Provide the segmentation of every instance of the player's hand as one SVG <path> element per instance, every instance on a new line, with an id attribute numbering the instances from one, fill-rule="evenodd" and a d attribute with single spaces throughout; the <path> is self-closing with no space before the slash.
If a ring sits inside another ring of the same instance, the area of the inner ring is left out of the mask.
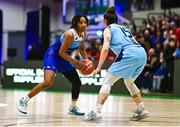
<path id="1" fill-rule="evenodd" d="M 101 69 L 97 68 L 93 71 L 93 77 L 98 73 L 99 73 Z"/>
<path id="2" fill-rule="evenodd" d="M 82 62 L 77 62 L 76 67 L 77 69 L 81 71 L 85 71 L 87 69 L 87 65 L 86 67 Z"/>

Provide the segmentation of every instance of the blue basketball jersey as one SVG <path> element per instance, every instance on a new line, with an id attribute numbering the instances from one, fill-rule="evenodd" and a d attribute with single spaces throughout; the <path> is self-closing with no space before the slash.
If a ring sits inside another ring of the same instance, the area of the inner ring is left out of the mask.
<path id="1" fill-rule="evenodd" d="M 117 58 L 114 62 L 109 69 L 109 72 L 114 75 L 122 78 L 127 79 L 136 77 L 140 74 L 143 69 L 147 59 L 146 53 L 144 49 L 136 40 L 133 36 L 131 32 L 123 26 L 116 24 L 112 24 L 108 26 L 111 32 L 110 49 L 116 54 Z"/>
<path id="2" fill-rule="evenodd" d="M 61 72 L 66 72 L 70 71 L 74 69 L 74 65 L 64 59 L 59 56 L 59 51 L 63 42 L 64 37 L 64 33 L 55 43 L 55 44 L 52 45 L 46 52 L 44 56 L 44 69 L 47 70 L 52 70 L 56 72 L 56 71 Z M 78 49 L 82 42 L 84 37 L 84 33 L 79 37 L 75 30 L 76 29 L 69 29 L 68 31 L 72 32 L 74 37 L 74 39 L 72 43 L 70 45 L 67 51 L 67 54 L 72 55 L 73 52 L 77 49 Z"/>
<path id="3" fill-rule="evenodd" d="M 83 40 L 84 34 L 84 32 L 81 37 L 79 37 L 75 30 L 76 29 L 71 29 L 67 31 L 69 31 L 72 32 L 74 36 L 74 40 L 71 44 L 67 51 L 67 52 L 70 56 L 74 50 L 75 52 L 76 48 L 77 50 Z M 49 49 L 50 50 L 49 53 L 52 54 L 52 53 L 55 54 L 59 54 L 59 49 L 61 48 L 61 44 L 62 44 L 64 37 L 64 33 L 56 42 L 56 43 L 52 45 Z"/>

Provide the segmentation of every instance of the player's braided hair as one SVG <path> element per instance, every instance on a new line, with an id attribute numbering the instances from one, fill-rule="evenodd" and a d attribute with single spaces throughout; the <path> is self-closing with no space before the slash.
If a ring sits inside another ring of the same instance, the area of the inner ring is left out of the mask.
<path id="1" fill-rule="evenodd" d="M 81 17 L 84 17 L 86 19 L 87 25 L 88 27 L 89 25 L 89 21 L 87 17 L 88 16 L 82 15 L 75 15 L 72 20 L 72 22 L 70 28 L 78 29 L 76 28 L 78 27 L 77 24 L 80 20 Z"/>

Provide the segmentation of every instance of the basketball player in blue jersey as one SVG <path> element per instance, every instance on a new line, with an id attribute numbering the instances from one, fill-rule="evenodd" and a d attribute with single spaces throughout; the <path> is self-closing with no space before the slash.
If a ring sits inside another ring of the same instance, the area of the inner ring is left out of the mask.
<path id="1" fill-rule="evenodd" d="M 76 106 L 76 102 L 78 98 L 80 90 L 81 84 L 81 82 L 78 74 L 75 68 L 79 69 L 80 71 L 84 71 L 87 67 L 81 63 L 83 62 L 77 61 L 78 60 L 72 58 L 71 55 L 75 50 L 79 50 L 79 51 L 81 55 L 84 59 L 88 59 L 86 52 L 84 48 L 86 36 L 86 32 L 85 31 L 88 26 L 89 26 L 89 22 L 86 16 L 82 15 L 77 15 L 73 17 L 71 26 L 69 30 L 65 31 L 61 38 L 57 40 L 55 44 L 50 47 L 47 51 L 44 56 L 44 81 L 33 88 L 26 96 L 19 100 L 17 105 L 20 112 L 24 114 L 27 114 L 27 105 L 29 100 L 41 91 L 51 86 L 56 76 L 56 72 L 59 72 L 63 74 L 72 84 L 72 92 L 71 90 L 72 96 L 72 101 L 69 109 L 69 113 L 75 115 L 84 115 L 84 113 L 79 111 L 78 107 Z"/>
<path id="2" fill-rule="evenodd" d="M 148 117 L 148 111 L 146 110 L 142 101 L 141 95 L 139 90 L 134 83 L 135 80 L 142 71 L 146 62 L 147 58 L 147 56 L 145 50 L 141 46 L 135 39 L 129 30 L 122 26 L 117 24 L 118 18 L 114 7 L 109 7 L 104 14 L 104 23 L 106 27 L 104 30 L 104 40 L 103 47 L 101 51 L 100 59 L 97 67 L 94 71 L 93 73 L 94 77 L 100 71 L 108 53 L 110 47 L 114 53 L 115 53 L 117 58 L 116 59 L 112 64 L 108 70 L 107 75 L 103 80 L 101 89 L 100 89 L 96 104 L 96 109 L 87 114 L 83 119 L 86 120 L 96 120 L 100 118 L 101 118 L 101 109 L 109 94 L 111 89 L 111 87 L 115 82 L 121 78 L 123 78 L 126 86 L 128 90 L 133 98 L 135 103 L 136 103 L 136 107 L 134 111 L 132 112 L 134 113 L 132 117 L 130 117 L 130 120 L 137 121 L 145 118 Z"/>

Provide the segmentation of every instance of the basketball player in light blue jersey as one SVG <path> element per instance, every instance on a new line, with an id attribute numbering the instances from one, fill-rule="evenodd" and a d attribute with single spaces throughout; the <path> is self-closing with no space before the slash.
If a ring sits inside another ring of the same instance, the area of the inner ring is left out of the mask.
<path id="1" fill-rule="evenodd" d="M 137 121 L 145 118 L 148 117 L 148 112 L 145 108 L 141 98 L 141 95 L 139 90 L 134 83 L 134 82 L 138 76 L 142 71 L 146 63 L 147 57 L 146 53 L 143 47 L 137 42 L 133 36 L 130 31 L 123 26 L 117 24 L 118 18 L 116 13 L 114 7 L 109 7 L 106 11 L 104 15 L 104 22 L 106 27 L 104 30 L 104 40 L 103 47 L 101 51 L 100 59 L 97 67 L 94 71 L 93 73 L 94 77 L 100 71 L 108 53 L 110 47 L 115 54 L 117 58 L 116 59 L 112 64 L 108 70 L 107 75 L 104 79 L 102 83 L 102 86 L 99 92 L 99 95 L 96 103 L 96 107 L 95 111 L 92 111 L 86 115 L 85 114 L 84 120 L 96 120 L 100 118 L 101 118 L 101 109 L 109 94 L 111 89 L 111 87 L 115 82 L 121 78 L 123 78 L 126 86 L 129 92 L 133 98 L 135 103 L 136 103 L 136 107 L 134 111 L 132 112 L 134 113 L 132 117 L 130 117 L 130 120 Z"/>
<path id="2" fill-rule="evenodd" d="M 26 96 L 19 100 L 17 105 L 20 112 L 24 114 L 27 114 L 27 105 L 29 100 L 41 91 L 49 87 L 53 84 L 56 74 L 56 72 L 59 72 L 63 74 L 72 84 L 72 92 L 71 90 L 72 96 L 72 101 L 69 109 L 69 113 L 75 115 L 85 115 L 83 114 L 85 113 L 77 111 L 79 110 L 76 104 L 77 98 L 78 100 L 81 84 L 81 82 L 78 74 L 75 68 L 79 69 L 80 71 L 84 71 L 87 67 L 81 63 L 83 62 L 77 61 L 78 60 L 72 58 L 71 55 L 75 50 L 79 50 L 79 51 L 81 55 L 84 59 L 88 59 L 87 55 L 84 48 L 86 36 L 86 32 L 85 31 L 89 24 L 89 22 L 86 16 L 84 15 L 77 15 L 72 19 L 72 23 L 70 29 L 65 32 L 61 37 L 61 38 L 57 40 L 55 44 L 50 47 L 47 51 L 44 56 L 44 81 L 35 86 Z"/>

